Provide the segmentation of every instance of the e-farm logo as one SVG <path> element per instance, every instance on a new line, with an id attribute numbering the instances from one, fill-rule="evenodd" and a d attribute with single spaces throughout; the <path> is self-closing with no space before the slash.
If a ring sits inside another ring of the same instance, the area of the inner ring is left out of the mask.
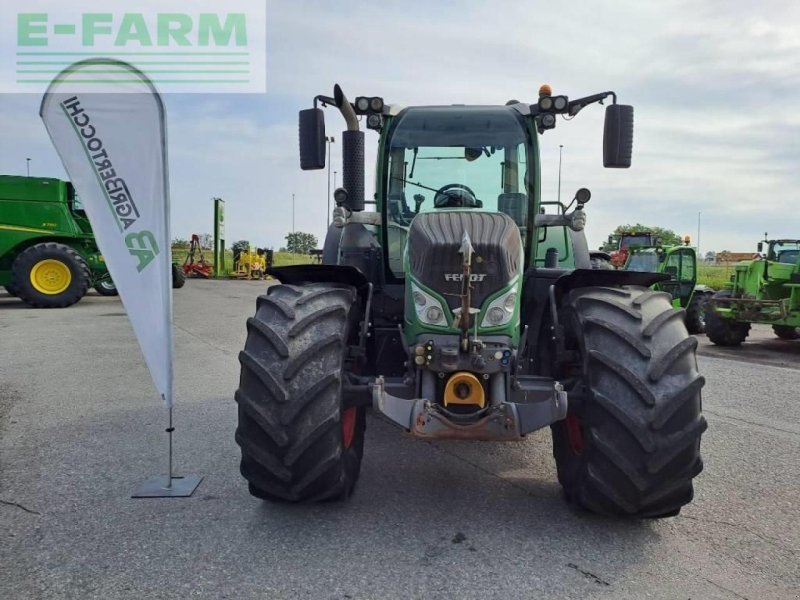
<path id="1" fill-rule="evenodd" d="M 0 20 L 17 24 L 14 57 L 0 57 L 3 91 L 26 92 L 39 91 L 75 62 L 93 58 L 112 58 L 126 61 L 137 67 L 163 92 L 202 92 L 262 93 L 266 91 L 265 67 L 266 63 L 266 20 L 264 0 L 228 0 L 224 3 L 210 0 L 164 0 L 159 2 L 116 0 L 112 3 L 89 0 L 80 3 L 80 11 L 75 11 L 75 5 L 58 0 L 29 0 L 25 2 L 3 0 L 0 7 Z M 126 82 L 117 80 L 119 73 L 106 71 L 100 62 L 92 70 L 83 70 L 79 80 L 71 76 L 71 82 L 85 84 L 89 90 L 93 85 Z M 155 8 L 151 11 L 145 10 L 149 2 Z"/>

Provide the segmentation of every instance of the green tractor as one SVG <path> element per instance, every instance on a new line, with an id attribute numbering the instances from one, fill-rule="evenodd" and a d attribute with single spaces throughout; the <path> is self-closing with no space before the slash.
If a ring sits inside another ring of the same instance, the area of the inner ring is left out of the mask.
<path id="1" fill-rule="evenodd" d="M 612 266 L 621 269 L 627 260 L 630 248 L 649 247 L 660 246 L 660 238 L 653 233 L 648 231 L 627 231 L 616 234 L 609 235 L 608 241 L 601 249 L 602 252 L 608 253 L 608 258 Z"/>
<path id="2" fill-rule="evenodd" d="M 338 108 L 348 127 L 343 133 L 343 186 L 334 192 L 336 207 L 323 250 L 323 264 L 269 269 L 280 282 L 258 298 L 255 316 L 247 320 L 247 339 L 241 355 L 236 441 L 241 448 L 241 471 L 253 496 L 273 501 L 300 502 L 344 499 L 353 492 L 362 462 L 367 407 L 412 437 L 430 440 L 522 441 L 529 433 L 550 425 L 559 480 L 569 501 L 596 513 L 645 517 L 671 517 L 693 498 L 693 478 L 701 471 L 700 438 L 706 427 L 699 396 L 705 379 L 697 372 L 696 345 L 668 294 L 647 288 L 669 277 L 663 274 L 593 269 L 584 231 L 589 190 L 579 189 L 570 205 L 540 201 L 539 137 L 555 126 L 557 116 L 573 117 L 588 105 L 611 98 L 605 117 L 604 166 L 630 167 L 634 108 L 617 104 L 613 91 L 572 100 L 543 86 L 534 104 L 512 101 L 505 105 L 404 107 L 385 104 L 381 97 L 360 96 L 351 103 L 337 84 L 332 97 L 316 96 L 313 108 L 300 112 L 300 157 L 302 169 L 322 169 L 325 162 L 324 105 Z M 359 122 L 379 133 L 374 199 L 364 197 L 364 135 Z"/>
<path id="3" fill-rule="evenodd" d="M 90 223 L 71 183 L 53 178 L 29 177 L 1 175 L 0 180 L 0 283 L 10 295 L 18 297 L 34 308 L 61 308 L 77 303 L 93 286 L 100 295 L 115 296 L 117 292 L 104 260 L 98 249 Z M 184 278 L 183 272 L 173 264 L 173 287 L 182 287 Z"/>
<path id="4" fill-rule="evenodd" d="M 655 284 L 652 288 L 670 293 L 674 307 L 685 311 L 685 323 L 690 334 L 705 333 L 705 306 L 714 293 L 714 289 L 704 285 L 697 285 L 697 258 L 696 249 L 689 246 L 688 237 L 683 246 L 661 246 L 657 241 L 655 246 L 627 246 L 627 254 L 623 269 L 630 271 L 663 273 L 669 275 L 669 279 Z"/>
<path id="5" fill-rule="evenodd" d="M 715 294 L 708 303 L 706 313 L 706 333 L 713 343 L 724 346 L 739 346 L 747 338 L 752 323 L 771 324 L 775 333 L 780 338 L 790 340 L 800 339 L 800 239 L 780 239 L 758 242 L 758 252 L 762 254 L 761 258 L 737 263 L 730 287 Z"/>

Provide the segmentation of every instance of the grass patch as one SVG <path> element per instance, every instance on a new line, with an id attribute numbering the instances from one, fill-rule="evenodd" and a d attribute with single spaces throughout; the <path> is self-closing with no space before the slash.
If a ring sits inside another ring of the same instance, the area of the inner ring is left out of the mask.
<path id="1" fill-rule="evenodd" d="M 724 289 L 726 285 L 730 283 L 730 279 L 734 272 L 735 264 L 725 265 L 708 265 L 701 262 L 698 266 L 698 279 L 697 284 L 706 285 L 716 290 Z"/>
<path id="2" fill-rule="evenodd" d="M 289 252 L 275 252 L 273 258 L 275 267 L 306 264 L 311 264 L 315 262 L 309 255 L 291 253 Z M 188 248 L 184 247 L 176 247 L 172 246 L 172 261 L 182 265 L 188 255 Z M 225 268 L 222 274 L 224 276 L 233 273 L 233 254 L 231 250 L 225 250 Z M 206 260 L 213 264 L 213 250 L 204 248 L 203 253 Z"/>

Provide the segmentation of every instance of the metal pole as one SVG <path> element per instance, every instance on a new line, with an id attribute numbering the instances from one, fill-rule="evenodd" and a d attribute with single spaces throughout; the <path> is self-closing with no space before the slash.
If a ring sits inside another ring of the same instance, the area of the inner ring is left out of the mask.
<path id="1" fill-rule="evenodd" d="M 697 236 L 697 249 L 698 259 L 702 261 L 702 257 L 700 247 L 700 238 L 701 216 L 701 211 L 698 211 L 698 215 Z"/>
<path id="2" fill-rule="evenodd" d="M 168 410 L 169 418 L 169 424 L 167 429 L 168 437 L 168 477 L 167 488 L 171 488 L 173 479 L 173 443 L 172 434 L 174 430 L 173 423 L 173 409 L 171 405 Z"/>
<path id="3" fill-rule="evenodd" d="M 563 145 L 559 145 L 559 158 L 558 181 L 558 201 L 560 204 L 561 186 L 561 182 L 562 160 L 562 153 Z"/>
<path id="4" fill-rule="evenodd" d="M 336 183 L 337 171 L 334 171 L 334 191 L 336 188 Z"/>
<path id="5" fill-rule="evenodd" d="M 331 154 L 331 145 L 335 140 L 334 136 L 328 137 L 326 135 L 326 140 L 328 143 L 328 178 L 327 182 L 328 186 L 327 197 L 327 226 L 330 227 L 331 211 L 331 162 L 330 158 Z"/>
<path id="6" fill-rule="evenodd" d="M 27 176 L 30 177 L 30 164 L 31 158 L 26 158 L 26 164 L 27 172 Z"/>
<path id="7" fill-rule="evenodd" d="M 292 197 L 292 233 L 295 233 L 295 195 L 293 192 Z"/>

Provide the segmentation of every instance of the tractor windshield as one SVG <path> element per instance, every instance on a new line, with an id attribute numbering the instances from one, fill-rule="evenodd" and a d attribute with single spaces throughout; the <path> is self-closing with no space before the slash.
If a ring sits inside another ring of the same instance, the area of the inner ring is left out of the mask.
<path id="1" fill-rule="evenodd" d="M 637 234 L 633 235 L 623 235 L 620 240 L 619 247 L 622 248 L 628 248 L 652 246 L 655 245 L 655 241 L 650 234 Z"/>
<path id="2" fill-rule="evenodd" d="M 658 272 L 659 268 L 659 257 L 655 249 L 649 249 L 633 253 L 632 253 L 625 267 L 625 270 L 640 272 Z"/>
<path id="3" fill-rule="evenodd" d="M 420 212 L 457 208 L 505 212 L 518 224 L 524 240 L 529 198 L 525 175 L 529 172 L 529 137 L 523 118 L 512 109 L 505 107 L 425 107 L 409 109 L 399 116 L 386 141 L 388 160 L 386 184 L 387 188 L 386 205 L 389 265 L 395 276 L 403 277 L 403 254 L 407 232 L 412 219 Z"/>
<path id="4" fill-rule="evenodd" d="M 785 264 L 796 264 L 800 255 L 800 241 L 786 240 L 774 242 L 771 246 L 770 251 L 770 259 Z"/>

